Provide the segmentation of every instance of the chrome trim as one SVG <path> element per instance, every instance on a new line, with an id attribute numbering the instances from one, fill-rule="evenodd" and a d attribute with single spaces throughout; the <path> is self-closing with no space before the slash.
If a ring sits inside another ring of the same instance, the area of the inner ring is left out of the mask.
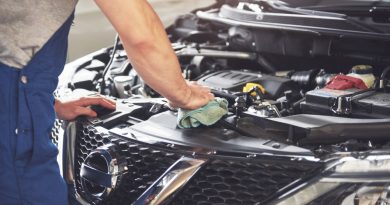
<path id="1" fill-rule="evenodd" d="M 186 157 L 182 157 L 182 158 L 175 162 L 164 174 L 143 193 L 132 205 L 158 205 L 167 204 L 178 191 L 192 178 L 205 163 L 208 160 L 199 159 L 195 159 Z"/>
<path id="2" fill-rule="evenodd" d="M 339 165 L 335 168 L 335 172 L 338 173 L 358 173 L 379 172 L 390 172 L 390 155 L 383 155 L 381 156 L 368 156 L 362 159 L 353 157 L 351 156 L 340 159 L 340 165 Z"/>
<path id="3" fill-rule="evenodd" d="M 72 122 L 68 123 L 65 129 L 66 129 L 66 135 L 63 144 L 65 146 L 66 152 L 64 153 L 66 158 L 63 162 L 64 167 L 63 169 L 65 172 L 63 176 L 68 184 L 74 184 L 75 182 L 74 163 L 75 155 L 76 139 L 77 131 L 76 124 L 75 122 Z"/>

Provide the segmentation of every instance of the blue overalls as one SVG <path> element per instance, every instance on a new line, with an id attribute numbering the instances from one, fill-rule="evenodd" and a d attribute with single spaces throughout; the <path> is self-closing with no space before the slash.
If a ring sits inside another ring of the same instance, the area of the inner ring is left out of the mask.
<path id="1" fill-rule="evenodd" d="M 67 193 L 65 183 L 60 174 L 56 158 L 58 151 L 50 139 L 50 133 L 55 117 L 53 92 L 56 88 L 58 81 L 58 77 L 64 66 L 67 53 L 67 42 L 69 30 L 73 19 L 73 14 L 33 58 L 29 64 L 23 69 L 19 70 L 0 64 L 0 205 L 67 205 Z"/>

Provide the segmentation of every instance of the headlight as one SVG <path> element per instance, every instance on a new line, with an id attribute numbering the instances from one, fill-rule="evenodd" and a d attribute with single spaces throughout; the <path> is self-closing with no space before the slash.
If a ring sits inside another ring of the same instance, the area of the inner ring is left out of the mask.
<path id="1" fill-rule="evenodd" d="M 321 204 L 332 205 L 390 205 L 390 155 L 373 155 L 368 156 L 363 159 L 355 158 L 351 156 L 343 157 L 339 159 L 330 161 L 327 166 L 326 170 L 318 177 L 300 185 L 281 196 L 271 204 L 284 205 L 317 205 Z"/>

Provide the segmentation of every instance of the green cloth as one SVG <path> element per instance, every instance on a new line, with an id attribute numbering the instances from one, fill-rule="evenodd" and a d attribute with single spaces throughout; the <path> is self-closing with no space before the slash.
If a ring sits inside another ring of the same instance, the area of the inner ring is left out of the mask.
<path id="1" fill-rule="evenodd" d="M 209 126 L 214 124 L 219 120 L 225 115 L 228 113 L 228 103 L 226 99 L 222 98 L 216 98 L 212 101 L 211 101 L 206 105 L 200 108 L 195 110 L 191 110 L 179 109 L 178 114 L 177 124 L 179 128 L 185 129 L 188 128 L 194 128 L 200 126 L 201 124 L 204 125 Z"/>

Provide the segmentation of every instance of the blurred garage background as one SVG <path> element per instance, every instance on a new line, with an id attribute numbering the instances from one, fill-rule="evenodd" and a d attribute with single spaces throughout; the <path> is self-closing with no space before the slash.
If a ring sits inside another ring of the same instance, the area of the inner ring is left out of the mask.
<path id="1" fill-rule="evenodd" d="M 76 16 L 73 27 L 72 27 L 69 40 L 69 54 L 68 61 L 74 60 L 87 54 L 113 44 L 114 38 L 116 33 L 112 26 L 92 0 L 79 1 L 76 10 Z M 216 0 L 149 0 L 149 1 L 160 17 L 164 24 L 166 26 L 172 23 L 177 16 L 191 11 L 195 8 L 211 5 Z"/>

